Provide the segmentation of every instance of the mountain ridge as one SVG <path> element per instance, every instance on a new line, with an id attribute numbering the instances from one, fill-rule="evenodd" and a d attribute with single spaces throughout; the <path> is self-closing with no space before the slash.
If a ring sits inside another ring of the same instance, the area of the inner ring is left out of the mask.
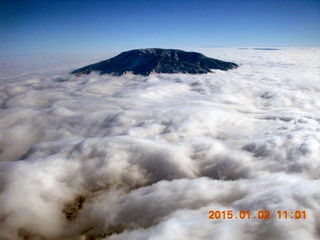
<path id="1" fill-rule="evenodd" d="M 123 52 L 116 56 L 106 60 L 85 66 L 81 68 L 73 70 L 71 74 L 81 75 L 82 74 L 89 74 L 94 71 L 100 72 L 100 74 L 110 74 L 119 76 L 131 71 L 134 74 L 147 76 L 152 73 L 180 73 L 199 74 L 211 72 L 211 69 L 217 69 L 226 71 L 231 69 L 238 68 L 237 64 L 207 57 L 201 53 L 195 52 L 187 52 L 182 50 L 174 49 L 147 48 L 145 49 L 136 49 Z"/>

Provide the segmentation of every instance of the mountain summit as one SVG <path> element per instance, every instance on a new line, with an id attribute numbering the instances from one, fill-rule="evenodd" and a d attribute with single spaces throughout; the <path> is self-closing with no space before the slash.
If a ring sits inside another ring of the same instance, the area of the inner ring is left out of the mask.
<path id="1" fill-rule="evenodd" d="M 226 71 L 230 69 L 237 68 L 237 64 L 231 62 L 227 62 L 207 57 L 201 53 L 193 52 L 188 52 L 180 50 L 170 49 L 149 48 L 147 49 L 137 49 L 124 52 L 112 58 L 77 69 L 71 72 L 73 74 L 88 74 L 94 71 L 100 72 L 102 74 L 106 74 L 121 75 L 127 72 L 131 72 L 134 74 L 138 74 L 146 76 L 153 72 L 156 73 L 180 73 L 199 74 L 211 72 L 211 69 L 217 69 Z"/>

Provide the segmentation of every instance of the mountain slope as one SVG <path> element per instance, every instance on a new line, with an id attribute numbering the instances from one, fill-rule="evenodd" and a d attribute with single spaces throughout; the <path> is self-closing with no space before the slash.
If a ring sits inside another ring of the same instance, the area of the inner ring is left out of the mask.
<path id="1" fill-rule="evenodd" d="M 88 74 L 93 71 L 97 71 L 103 74 L 121 75 L 127 72 L 132 72 L 133 74 L 148 75 L 153 72 L 158 73 L 183 73 L 198 74 L 211 72 L 211 69 L 217 69 L 226 71 L 230 69 L 237 68 L 237 64 L 206 57 L 205 55 L 195 52 L 186 52 L 181 50 L 150 48 L 148 49 L 140 49 L 123 52 L 115 57 L 77 69 L 71 72 L 73 74 Z"/>

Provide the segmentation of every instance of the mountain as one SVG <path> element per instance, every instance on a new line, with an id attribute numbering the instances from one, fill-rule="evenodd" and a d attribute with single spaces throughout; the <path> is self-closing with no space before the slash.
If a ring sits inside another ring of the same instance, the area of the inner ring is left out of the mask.
<path id="1" fill-rule="evenodd" d="M 173 49 L 169 49 L 150 48 L 146 49 L 137 49 L 124 52 L 112 58 L 77 69 L 70 73 L 79 75 L 84 74 L 88 74 L 94 71 L 100 72 L 100 74 L 104 74 L 121 75 L 127 72 L 131 72 L 134 74 L 138 74 L 146 76 L 152 73 L 180 73 L 199 74 L 211 72 L 211 69 L 217 69 L 226 71 L 230 69 L 237 68 L 237 64 L 231 62 L 227 62 L 207 57 L 201 53 L 193 52 L 189 52 Z"/>

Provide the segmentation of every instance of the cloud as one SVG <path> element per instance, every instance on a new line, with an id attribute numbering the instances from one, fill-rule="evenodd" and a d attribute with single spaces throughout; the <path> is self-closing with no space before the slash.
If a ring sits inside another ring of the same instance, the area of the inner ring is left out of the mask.
<path id="1" fill-rule="evenodd" d="M 220 71 L 203 75 L 169 74 L 151 75 L 147 77 L 128 74 L 120 77 L 94 74 L 78 77 L 67 74 L 71 69 L 84 64 L 87 60 L 70 60 L 48 59 L 46 64 L 38 59 L 0 59 L 6 63 L 5 72 L 0 74 L 0 207 L 0 239 L 7 239 L 139 239 L 232 239 L 236 236 L 240 239 L 320 239 L 320 206 L 319 178 L 320 166 L 319 156 L 320 150 L 320 91 L 318 77 L 319 49 L 281 49 L 277 51 L 260 51 L 232 49 L 202 49 L 206 55 L 241 64 L 238 69 L 226 72 Z M 208 210 L 233 210 L 235 214 L 242 210 L 249 210 L 254 214 L 261 209 L 270 210 L 273 217 L 269 220 L 254 219 L 208 220 Z M 276 219 L 277 210 L 307 211 L 307 219 Z"/>

